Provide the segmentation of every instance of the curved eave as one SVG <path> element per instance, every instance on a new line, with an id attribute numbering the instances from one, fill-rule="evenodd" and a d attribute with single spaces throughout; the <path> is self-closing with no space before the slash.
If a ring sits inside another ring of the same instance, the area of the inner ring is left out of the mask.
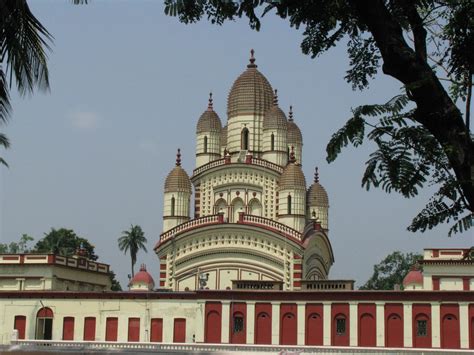
<path id="1" fill-rule="evenodd" d="M 322 228 L 318 230 L 313 228 L 310 229 L 307 227 L 303 236 L 302 243 L 305 248 L 306 248 L 309 243 L 310 240 L 315 237 L 320 237 L 325 243 L 328 247 L 329 252 L 330 250 L 331 263 L 332 265 L 335 261 L 333 250 L 328 236 L 327 231 Z"/>
<path id="2" fill-rule="evenodd" d="M 162 248 L 168 244 L 172 241 L 178 238 L 182 238 L 190 234 L 195 234 L 196 232 L 216 230 L 217 229 L 233 229 L 237 228 L 241 230 L 255 230 L 281 238 L 294 244 L 294 246 L 301 248 L 303 245 L 302 241 L 274 228 L 267 226 L 258 224 L 246 223 L 219 223 L 217 224 L 196 226 L 195 228 L 188 229 L 181 232 L 178 232 L 171 237 L 163 241 L 159 241 L 154 248 L 155 252 Z"/>

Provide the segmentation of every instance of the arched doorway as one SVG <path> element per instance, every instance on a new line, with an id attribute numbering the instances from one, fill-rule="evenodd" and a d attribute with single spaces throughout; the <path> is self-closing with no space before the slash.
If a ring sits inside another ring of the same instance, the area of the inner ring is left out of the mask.
<path id="1" fill-rule="evenodd" d="M 51 309 L 47 307 L 43 307 L 37 312 L 36 321 L 36 339 L 45 340 L 52 340 L 52 333 L 53 321 L 54 315 Z"/>
<path id="2" fill-rule="evenodd" d="M 233 219 L 233 221 L 231 222 L 237 223 L 239 219 L 239 213 L 241 212 L 245 212 L 244 206 L 245 207 L 243 200 L 240 198 L 235 198 L 232 203 Z"/>
<path id="3" fill-rule="evenodd" d="M 441 329 L 441 348 L 453 348 L 455 349 L 460 347 L 460 336 L 459 321 L 457 317 L 453 314 L 447 314 L 442 318 Z"/>
<path id="4" fill-rule="evenodd" d="M 403 322 L 401 316 L 393 313 L 388 316 L 386 326 L 386 347 L 403 347 Z"/>
<path id="5" fill-rule="evenodd" d="M 231 321 L 232 322 L 231 329 L 231 334 L 230 338 L 231 340 L 230 342 L 234 344 L 245 344 L 246 342 L 246 333 L 245 320 L 245 316 L 242 312 L 238 311 L 239 312 L 234 312 Z"/>
<path id="6" fill-rule="evenodd" d="M 254 198 L 249 203 L 249 213 L 252 215 L 257 216 L 261 216 L 262 214 L 262 205 L 258 199 Z"/>
<path id="7" fill-rule="evenodd" d="M 297 319 L 295 314 L 288 312 L 283 315 L 281 319 L 280 336 L 280 345 L 297 345 Z"/>
<path id="8" fill-rule="evenodd" d="M 261 312 L 257 314 L 255 329 L 255 344 L 271 344 L 271 334 L 272 329 L 271 318 L 267 312 Z"/>
<path id="9" fill-rule="evenodd" d="M 221 343 L 221 317 L 220 313 L 215 310 L 211 310 L 213 311 L 208 312 L 206 319 L 206 328 L 205 343 Z"/>
<path id="10" fill-rule="evenodd" d="M 225 222 L 227 219 L 228 211 L 228 207 L 226 201 L 222 198 L 221 198 L 217 200 L 214 206 L 215 212 L 215 214 L 223 214 Z"/>
<path id="11" fill-rule="evenodd" d="M 376 347 L 376 322 L 372 314 L 365 313 L 360 316 L 359 322 L 359 346 L 372 347 Z"/>
<path id="12" fill-rule="evenodd" d="M 323 345 L 323 323 L 321 315 L 317 313 L 312 313 L 307 317 L 306 330 L 306 336 L 305 345 Z"/>

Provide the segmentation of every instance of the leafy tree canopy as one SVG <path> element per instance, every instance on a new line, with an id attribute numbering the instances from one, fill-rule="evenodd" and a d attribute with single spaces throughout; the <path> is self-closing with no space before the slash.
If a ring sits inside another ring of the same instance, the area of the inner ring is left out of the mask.
<path id="1" fill-rule="evenodd" d="M 444 223 L 451 223 L 450 234 L 470 228 L 473 223 L 474 201 L 474 145 L 470 129 L 470 115 L 474 65 L 474 3 L 470 0 L 324 0 L 279 1 L 247 0 L 236 2 L 220 0 L 165 0 L 165 13 L 176 17 L 185 24 L 197 22 L 205 18 L 218 25 L 237 18 L 246 17 L 251 28 L 259 30 L 263 16 L 273 12 L 297 29 L 303 28 L 302 52 L 315 58 L 336 45 L 346 45 L 350 65 L 344 77 L 354 90 L 366 89 L 379 70 L 397 80 L 402 85 L 402 93 L 386 103 L 360 106 L 352 110 L 352 116 L 344 127 L 334 134 L 327 147 L 327 160 L 332 163 L 346 145 L 360 146 L 367 139 L 375 143 L 376 149 L 368 159 L 362 181 L 364 188 L 381 188 L 388 192 L 397 192 L 406 197 L 413 197 L 426 185 L 436 184 L 439 188 L 425 207 L 413 220 L 409 227 L 410 231 L 423 231 Z M 464 117 L 456 103 L 464 106 Z"/>
<path id="2" fill-rule="evenodd" d="M 396 284 L 401 286 L 402 288 L 403 280 L 408 273 L 412 265 L 414 265 L 417 261 L 422 259 L 422 254 L 408 253 L 404 254 L 399 251 L 395 251 L 389 255 L 377 265 L 374 265 L 374 272 L 370 279 L 359 289 L 364 290 L 393 290 Z"/>
<path id="3" fill-rule="evenodd" d="M 44 237 L 36 243 L 34 250 L 35 252 L 46 253 L 52 253 L 64 256 L 71 256 L 75 254 L 78 249 L 83 248 L 86 252 L 87 257 L 92 260 L 96 260 L 99 258 L 95 253 L 95 248 L 87 239 L 80 237 L 72 230 L 64 228 L 56 229 L 52 228 L 50 232 L 46 233 Z"/>
<path id="4" fill-rule="evenodd" d="M 0 253 L 9 253 L 13 254 L 20 253 L 29 253 L 30 250 L 28 246 L 29 242 L 33 241 L 35 239 L 34 238 L 24 233 L 18 242 L 11 242 L 10 244 L 0 243 Z"/>

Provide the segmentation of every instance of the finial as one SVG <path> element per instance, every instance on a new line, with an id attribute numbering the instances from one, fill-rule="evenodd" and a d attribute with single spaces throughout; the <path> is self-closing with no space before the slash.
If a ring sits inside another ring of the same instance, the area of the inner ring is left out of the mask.
<path id="1" fill-rule="evenodd" d="M 293 121 L 293 114 L 292 105 L 290 105 L 289 116 L 289 121 Z"/>
<path id="2" fill-rule="evenodd" d="M 208 107 L 208 111 L 213 111 L 213 105 L 212 92 L 209 93 Z"/>
<path id="3" fill-rule="evenodd" d="M 176 158 L 176 166 L 181 166 L 181 157 L 180 148 L 178 148 Z"/>
<path id="4" fill-rule="evenodd" d="M 295 163 L 296 161 L 294 150 L 294 146 L 292 144 L 291 149 L 289 160 L 290 163 Z"/>
<path id="5" fill-rule="evenodd" d="M 315 167 L 314 180 L 315 183 L 319 183 L 319 176 L 318 167 Z"/>
<path id="6" fill-rule="evenodd" d="M 249 60 L 250 64 L 247 65 L 248 68 L 255 68 L 258 66 L 255 64 L 255 60 L 254 53 L 255 53 L 254 49 L 250 49 L 252 50 L 250 52 L 251 56 Z"/>
<path id="7" fill-rule="evenodd" d="M 141 264 L 140 271 L 146 271 L 146 265 L 145 264 Z"/>
<path id="8" fill-rule="evenodd" d="M 278 100 L 277 89 L 275 89 L 274 92 L 273 101 L 273 105 L 277 106 L 278 104 Z"/>

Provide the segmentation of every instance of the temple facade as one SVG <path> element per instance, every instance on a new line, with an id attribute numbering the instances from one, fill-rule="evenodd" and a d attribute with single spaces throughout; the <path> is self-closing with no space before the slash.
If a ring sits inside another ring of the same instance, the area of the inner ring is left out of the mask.
<path id="1" fill-rule="evenodd" d="M 155 250 L 160 259 L 160 286 L 177 291 L 201 289 L 221 290 L 230 289 L 233 281 L 274 281 L 282 283 L 283 290 L 299 290 L 304 280 L 326 280 L 334 260 L 328 230 L 328 195 L 320 183 L 317 168 L 313 183 L 308 186 L 302 170 L 302 155 L 303 139 L 290 107 L 288 117 L 279 106 L 277 94 L 267 79 L 257 68 L 252 50 L 250 61 L 246 69 L 233 83 L 227 99 L 227 117 L 224 125 L 214 109 L 211 93 L 207 109 L 200 116 L 196 126 L 196 166 L 190 177 L 181 165 L 181 155 L 178 150 L 176 165 L 166 178 L 164 189 L 163 231 Z M 192 214 L 190 201 L 195 201 Z"/>

